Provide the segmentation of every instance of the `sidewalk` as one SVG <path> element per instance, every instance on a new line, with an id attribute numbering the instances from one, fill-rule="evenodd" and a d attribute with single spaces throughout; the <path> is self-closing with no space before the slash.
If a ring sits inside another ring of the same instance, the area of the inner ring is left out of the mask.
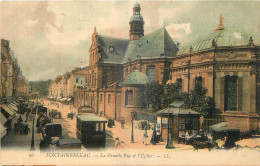
<path id="1" fill-rule="evenodd" d="M 124 125 L 124 129 L 121 129 L 121 123 L 115 121 L 115 126 L 114 126 L 111 128 L 106 127 L 106 131 L 109 136 L 110 134 L 113 138 L 117 138 L 118 136 L 119 140 L 120 140 L 124 142 L 123 144 L 124 148 L 131 149 L 145 149 L 165 149 L 167 142 L 160 142 L 155 145 L 152 145 L 150 142 L 152 136 L 153 130 L 147 130 L 148 139 L 144 140 L 143 137 L 145 130 L 141 130 L 135 127 L 136 126 L 134 123 L 134 130 L 133 128 L 134 138 L 134 143 L 131 143 L 132 124 L 126 124 Z M 193 148 L 191 145 L 175 144 L 174 145 L 175 149 L 170 149 L 173 150 L 193 150 Z M 143 145 L 143 141 L 145 142 Z"/>
<path id="2" fill-rule="evenodd" d="M 30 150 L 31 146 L 32 134 L 32 125 L 33 121 L 29 121 L 27 122 L 29 126 L 30 130 L 29 134 L 25 135 L 18 135 L 14 134 L 14 124 L 15 122 L 16 124 L 18 116 L 16 118 L 12 120 L 12 125 L 11 132 L 9 133 L 2 139 L 1 144 L 1 148 L 4 149 L 15 149 Z M 36 150 L 39 150 L 39 146 L 41 137 L 41 135 L 39 132 L 38 134 L 35 125 L 36 127 L 36 122 L 37 116 L 35 117 L 34 126 L 34 145 Z M 23 116 L 22 114 L 23 123 L 26 119 L 26 118 L 25 114 Z"/>

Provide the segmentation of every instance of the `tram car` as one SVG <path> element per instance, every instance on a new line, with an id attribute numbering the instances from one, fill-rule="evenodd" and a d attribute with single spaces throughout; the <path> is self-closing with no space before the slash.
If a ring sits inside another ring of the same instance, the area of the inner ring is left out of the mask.
<path id="1" fill-rule="evenodd" d="M 97 116 L 94 114 L 79 114 L 77 117 L 77 127 L 76 125 L 77 131 L 76 130 L 77 137 L 85 147 L 105 147 L 106 139 L 105 123 L 107 123 L 107 120 L 104 118 Z"/>

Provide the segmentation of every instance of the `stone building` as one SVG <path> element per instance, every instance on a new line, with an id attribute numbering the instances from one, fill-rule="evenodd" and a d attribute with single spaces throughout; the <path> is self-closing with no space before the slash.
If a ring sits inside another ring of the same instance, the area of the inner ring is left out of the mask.
<path id="1" fill-rule="evenodd" d="M 226 121 L 230 122 L 243 131 L 254 129 L 257 129 L 257 122 L 259 117 L 260 105 L 258 101 L 260 100 L 260 66 L 260 51 L 259 40 L 248 33 L 233 27 L 224 27 L 222 15 L 221 13 L 219 26 L 211 33 L 202 38 L 196 40 L 179 51 L 177 55 L 173 56 L 173 61 L 171 67 L 171 78 L 169 82 L 182 84 L 182 90 L 188 92 L 196 87 L 197 88 L 204 87 L 208 89 L 208 95 L 213 97 L 216 103 L 216 105 L 221 111 Z"/>
<path id="2" fill-rule="evenodd" d="M 87 75 L 87 90 L 78 90 L 76 101 L 81 104 L 77 106 L 89 106 L 93 107 L 96 113 L 99 114 L 116 119 L 122 117 L 126 118 L 126 121 L 130 121 L 130 112 L 133 110 L 141 110 L 145 109 L 144 104 L 139 100 L 143 91 L 144 80 L 165 83 L 168 81 L 169 77 L 168 69 L 172 62 L 172 56 L 178 52 L 178 48 L 164 27 L 145 35 L 144 32 L 144 20 L 141 14 L 141 7 L 137 2 L 133 8 L 133 14 L 129 22 L 130 29 L 129 32 L 129 39 L 121 39 L 105 36 L 98 34 L 95 27 L 92 37 L 92 43 L 89 52 L 90 57 Z M 136 75 L 140 79 L 134 79 Z M 125 80 L 132 80 L 129 82 Z"/>
<path id="3" fill-rule="evenodd" d="M 2 39 L 1 40 L 1 56 L 0 71 L 1 75 L 0 88 L 0 93 L 1 103 L 4 102 L 10 102 L 14 99 L 20 96 L 28 95 L 28 89 L 29 83 L 23 75 L 18 64 L 18 60 L 15 58 L 10 46 L 9 47 L 10 42 L 8 40 Z"/>

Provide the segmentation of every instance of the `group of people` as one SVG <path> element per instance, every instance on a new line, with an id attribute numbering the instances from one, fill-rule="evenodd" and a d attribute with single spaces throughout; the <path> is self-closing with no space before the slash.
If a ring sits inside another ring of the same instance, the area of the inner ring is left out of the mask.
<path id="1" fill-rule="evenodd" d="M 23 120 L 21 116 L 21 114 L 17 120 L 17 123 L 14 124 L 14 133 L 16 134 L 20 134 L 20 135 L 24 134 L 28 134 L 30 130 L 29 127 L 28 122 L 27 124 L 27 120 L 26 119 L 24 123 Z"/>

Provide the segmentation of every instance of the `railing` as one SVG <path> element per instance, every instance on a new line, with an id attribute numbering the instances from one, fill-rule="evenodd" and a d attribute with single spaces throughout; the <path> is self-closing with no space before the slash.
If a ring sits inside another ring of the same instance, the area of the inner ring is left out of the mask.
<path id="1" fill-rule="evenodd" d="M 220 116 L 216 116 L 212 118 L 204 118 L 202 125 L 203 132 L 204 131 L 208 132 L 206 133 L 210 132 L 210 126 L 211 126 L 218 123 L 226 121 L 225 120 L 222 116 L 218 115 Z"/>

